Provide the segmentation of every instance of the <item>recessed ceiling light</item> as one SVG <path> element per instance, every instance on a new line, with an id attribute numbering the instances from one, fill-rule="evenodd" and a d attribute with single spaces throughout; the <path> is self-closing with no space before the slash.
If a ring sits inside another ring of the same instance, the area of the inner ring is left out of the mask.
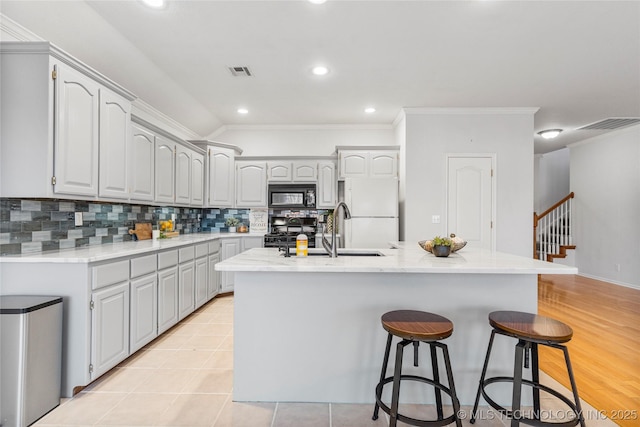
<path id="1" fill-rule="evenodd" d="M 326 0 L 307 0 L 310 2 L 314 4 L 322 4 L 326 2 Z"/>
<path id="2" fill-rule="evenodd" d="M 238 108 L 237 111 L 240 114 L 248 114 L 249 110 L 245 108 Z"/>
<path id="3" fill-rule="evenodd" d="M 329 70 L 328 69 L 326 66 L 317 66 L 312 69 L 313 74 L 316 75 L 320 76 L 325 75 L 327 74 Z"/>
<path id="4" fill-rule="evenodd" d="M 373 107 L 366 107 L 364 111 L 369 114 L 373 113 L 377 110 Z"/>
<path id="5" fill-rule="evenodd" d="M 142 0 L 143 3 L 150 7 L 157 9 L 163 8 L 165 5 L 165 0 Z"/>
<path id="6" fill-rule="evenodd" d="M 563 130 L 561 129 L 547 129 L 549 130 L 544 130 L 537 133 L 541 136 L 545 139 L 552 139 L 558 136 Z"/>

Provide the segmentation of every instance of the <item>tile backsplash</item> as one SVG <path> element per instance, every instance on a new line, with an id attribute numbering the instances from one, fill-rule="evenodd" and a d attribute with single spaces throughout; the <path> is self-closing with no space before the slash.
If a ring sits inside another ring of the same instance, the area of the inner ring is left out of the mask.
<path id="1" fill-rule="evenodd" d="M 160 220 L 171 219 L 173 213 L 176 217 L 176 230 L 183 234 L 205 231 L 226 231 L 225 219 L 231 215 L 248 225 L 249 209 L 213 209 L 151 206 L 122 203 L 112 203 L 48 199 L 30 199 L 0 198 L 0 255 L 5 255 L 38 252 L 127 241 L 131 240 L 128 230 L 133 229 L 138 222 L 150 222 L 155 228 Z M 82 212 L 83 226 L 75 226 L 75 212 Z"/>

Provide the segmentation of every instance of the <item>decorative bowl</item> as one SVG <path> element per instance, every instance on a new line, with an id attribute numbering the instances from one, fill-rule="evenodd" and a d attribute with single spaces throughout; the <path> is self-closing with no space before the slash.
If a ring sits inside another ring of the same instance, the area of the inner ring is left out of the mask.
<path id="1" fill-rule="evenodd" d="M 451 254 L 463 248 L 467 243 L 466 241 L 452 234 L 453 245 L 451 248 Z M 433 244 L 431 240 L 425 240 L 417 242 L 419 246 L 426 251 L 432 253 Z"/>

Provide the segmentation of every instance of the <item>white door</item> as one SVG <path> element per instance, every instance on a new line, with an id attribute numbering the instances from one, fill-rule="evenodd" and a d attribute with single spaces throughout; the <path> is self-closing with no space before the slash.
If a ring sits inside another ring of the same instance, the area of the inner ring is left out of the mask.
<path id="1" fill-rule="evenodd" d="M 209 148 L 208 172 L 209 187 L 208 202 L 208 206 L 221 207 L 233 207 L 235 199 L 235 181 L 234 154 L 233 150 L 221 148 Z"/>
<path id="2" fill-rule="evenodd" d="M 128 166 L 129 158 L 129 140 L 131 133 L 131 119 L 130 115 L 131 103 L 124 98 L 106 89 L 100 89 L 100 105 L 99 114 L 100 120 L 99 137 L 99 195 L 105 197 L 122 198 L 129 198 Z"/>
<path id="3" fill-rule="evenodd" d="M 453 233 L 467 241 L 467 246 L 489 249 L 494 249 L 493 226 L 493 202 L 494 198 L 492 178 L 493 172 L 493 157 L 448 157 L 447 224 L 448 233 Z"/>
<path id="4" fill-rule="evenodd" d="M 175 144 L 162 137 L 158 136 L 156 138 L 155 165 L 155 201 L 160 202 L 174 203 L 175 199 L 175 190 L 174 186 L 175 180 L 175 169 L 174 152 Z"/>
<path id="5" fill-rule="evenodd" d="M 191 188 L 191 168 L 192 164 L 191 157 L 191 150 L 179 145 L 176 146 L 175 165 L 176 169 L 175 174 L 175 201 L 177 204 L 188 205 L 191 201 L 190 186 Z"/>
<path id="6" fill-rule="evenodd" d="M 155 272 L 154 273 L 132 280 L 130 288 L 130 353 L 133 353 L 155 338 L 157 335 L 157 276 Z"/>
<path id="7" fill-rule="evenodd" d="M 148 201 L 153 200 L 154 196 L 155 152 L 155 136 L 150 132 L 142 128 L 135 124 L 132 124 L 131 150 L 130 151 L 131 160 L 130 169 L 130 195 L 132 200 L 143 200 Z"/>
<path id="8" fill-rule="evenodd" d="M 158 334 L 162 333 L 178 322 L 178 271 L 177 267 L 172 267 L 158 272 Z"/>
<path id="9" fill-rule="evenodd" d="M 204 156 L 198 153 L 192 152 L 191 185 L 191 205 L 203 206 L 204 202 L 204 187 L 205 171 Z"/>

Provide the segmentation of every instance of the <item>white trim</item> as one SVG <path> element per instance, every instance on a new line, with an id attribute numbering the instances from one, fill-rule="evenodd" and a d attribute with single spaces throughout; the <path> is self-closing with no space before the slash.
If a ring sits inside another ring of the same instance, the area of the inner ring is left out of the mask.
<path id="1" fill-rule="evenodd" d="M 588 278 L 605 282 L 610 283 L 621 286 L 640 290 L 640 285 L 637 285 L 629 283 L 624 282 L 616 281 L 610 278 L 604 278 L 599 276 L 591 275 L 579 272 L 578 275 L 579 276 Z"/>
<path id="2" fill-rule="evenodd" d="M 397 127 L 400 122 L 406 118 L 406 114 L 404 109 L 401 109 L 396 116 L 397 117 L 393 120 L 392 125 L 394 129 Z"/>
<path id="3" fill-rule="evenodd" d="M 132 104 L 132 115 L 163 129 L 167 132 L 174 134 L 178 137 L 185 140 L 202 140 L 203 138 L 196 133 L 170 117 L 159 111 L 144 101 L 138 98 Z"/>
<path id="4" fill-rule="evenodd" d="M 491 250 L 495 252 L 497 243 L 497 187 L 497 153 L 445 153 L 445 175 L 444 198 L 445 202 L 444 209 L 444 220 L 445 230 L 449 230 L 448 221 L 449 215 L 449 201 L 448 197 L 449 181 L 449 159 L 454 158 L 491 158 L 492 163 L 491 166 L 492 171 L 491 188 L 492 194 L 491 207 L 492 211 L 491 216 L 492 225 L 491 230 Z"/>
<path id="5" fill-rule="evenodd" d="M 438 107 L 434 108 L 430 107 L 405 107 L 403 110 L 405 114 L 438 115 L 505 115 L 509 114 L 518 115 L 522 114 L 531 115 L 535 114 L 539 109 L 539 107 L 458 107 Z"/>
<path id="6" fill-rule="evenodd" d="M 1 39 L 1 34 L 5 33 L 13 37 L 18 41 L 45 41 L 37 35 L 0 12 L 0 41 Z"/>
<path id="7" fill-rule="evenodd" d="M 393 125 L 389 124 L 279 124 L 267 125 L 263 124 L 253 125 L 238 125 L 231 124 L 222 126 L 228 131 L 231 130 L 347 130 L 351 129 L 366 130 L 393 130 Z"/>

